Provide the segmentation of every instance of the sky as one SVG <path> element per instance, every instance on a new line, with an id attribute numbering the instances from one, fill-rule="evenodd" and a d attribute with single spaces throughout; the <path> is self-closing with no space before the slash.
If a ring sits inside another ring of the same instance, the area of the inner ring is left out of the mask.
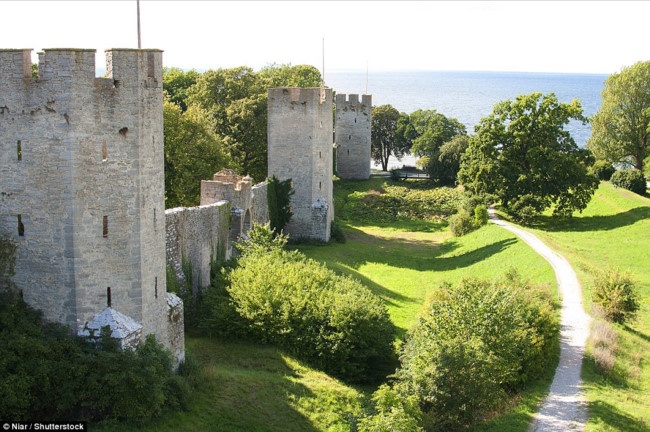
<path id="1" fill-rule="evenodd" d="M 308 64 L 327 71 L 451 70 L 456 71 L 508 71 L 611 74 L 638 61 L 650 60 L 647 20 L 650 15 L 650 1 L 287 1 L 171 1 L 140 0 L 141 47 L 162 49 L 164 66 L 200 70 L 248 66 L 257 69 L 273 64 Z M 92 48 L 97 50 L 97 68 L 104 68 L 104 50 L 110 48 L 138 48 L 137 0 L 99 1 L 14 1 L 0 0 L 0 48 L 34 48 L 34 53 L 47 48 Z"/>

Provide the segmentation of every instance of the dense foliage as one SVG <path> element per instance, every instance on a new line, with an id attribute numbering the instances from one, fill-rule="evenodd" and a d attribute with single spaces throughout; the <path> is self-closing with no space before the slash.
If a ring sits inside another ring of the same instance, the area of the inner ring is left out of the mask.
<path id="1" fill-rule="evenodd" d="M 579 101 L 575 100 L 570 103 L 559 103 L 555 94 L 532 93 L 496 104 L 491 114 L 481 120 L 463 157 L 459 177 L 460 182 L 475 194 L 494 194 L 506 209 L 521 220 L 537 215 L 548 208 L 552 208 L 554 215 L 569 216 L 576 210 L 581 211 L 586 207 L 599 183 L 597 178 L 588 169 L 594 160 L 588 150 L 579 148 L 564 127 L 572 120 L 584 120 Z"/>
<path id="2" fill-rule="evenodd" d="M 641 195 L 645 193 L 647 184 L 646 180 L 642 172 L 637 169 L 621 169 L 623 170 L 618 170 L 613 173 L 610 179 L 611 183 L 618 187 L 620 187 Z"/>
<path id="3" fill-rule="evenodd" d="M 280 233 L 290 221 L 293 214 L 291 210 L 291 197 L 295 192 L 292 187 L 292 179 L 287 179 L 281 182 L 274 176 L 268 180 L 267 196 L 269 216 L 270 226 L 275 233 Z"/>
<path id="4" fill-rule="evenodd" d="M 381 164 L 383 171 L 387 171 L 390 157 L 393 156 L 399 160 L 410 151 L 411 142 L 405 137 L 406 129 L 408 126 L 408 115 L 400 113 L 397 109 L 388 104 L 386 105 L 376 106 L 372 108 L 371 131 L 371 156 L 374 162 Z"/>
<path id="5" fill-rule="evenodd" d="M 595 277 L 592 293 L 592 301 L 599 306 L 606 318 L 611 321 L 622 324 L 633 318 L 636 314 L 640 307 L 638 294 L 635 282 L 629 274 L 616 269 L 609 269 L 601 270 Z"/>
<path id="6" fill-rule="evenodd" d="M 612 164 L 608 162 L 602 160 L 598 160 L 592 165 L 591 169 L 594 175 L 598 177 L 600 180 L 609 181 L 616 170 Z"/>
<path id="7" fill-rule="evenodd" d="M 210 313 L 206 314 L 207 319 L 218 326 L 236 326 L 235 331 L 249 335 L 260 341 L 276 345 L 327 372 L 350 381 L 361 382 L 375 381 L 386 376 L 394 358 L 393 345 L 395 331 L 383 302 L 359 282 L 349 277 L 341 276 L 299 253 L 286 251 L 282 247 L 286 242 L 286 236 L 276 236 L 267 228 L 255 226 L 248 237 L 238 248 L 241 254 L 237 264 L 227 275 L 226 296 L 221 292 L 221 300 L 227 300 L 231 322 L 215 319 Z M 223 303 L 207 302 L 214 308 L 212 314 L 223 313 Z"/>
<path id="8" fill-rule="evenodd" d="M 0 397 L 0 418 L 16 420 L 67 420 L 72 419 L 94 421 L 105 419 L 116 419 L 137 422 L 145 422 L 167 410 L 187 406 L 190 388 L 183 378 L 173 374 L 171 355 L 151 336 L 134 351 L 119 351 L 119 345 L 105 336 L 100 349 L 80 338 L 70 336 L 69 329 L 60 325 L 44 323 L 40 312 L 35 311 L 10 293 L 0 293 Z"/>
<path id="9" fill-rule="evenodd" d="M 411 153 L 423 158 L 421 163 L 424 169 L 436 184 L 452 186 L 456 184 L 456 179 L 460 164 L 460 158 L 468 146 L 465 126 L 454 118 L 448 118 L 435 110 L 417 110 L 409 115 L 409 129 L 408 136 L 412 143 Z"/>
<path id="10" fill-rule="evenodd" d="M 456 286 L 444 285 L 433 294 L 416 326 L 408 333 L 393 389 L 401 396 L 393 398 L 398 407 L 394 412 L 401 421 L 407 410 L 403 404 L 410 396 L 416 395 L 422 417 L 422 424 L 426 430 L 437 431 L 459 430 L 471 424 L 502 404 L 508 394 L 541 375 L 554 356 L 559 328 L 553 302 L 547 289 L 531 286 L 512 271 L 501 282 L 466 278 Z M 384 407 L 377 412 L 386 413 L 388 408 Z"/>
<path id="11" fill-rule="evenodd" d="M 165 208 L 170 208 L 182 206 L 197 206 L 200 202 L 200 188 L 201 180 L 211 179 L 214 173 L 231 164 L 230 158 L 221 139 L 214 133 L 212 121 L 209 115 L 198 107 L 192 105 L 184 111 L 177 105 L 165 99 L 163 106 L 164 127 L 165 179 Z"/>
<path id="12" fill-rule="evenodd" d="M 12 283 L 11 278 L 15 273 L 15 259 L 16 245 L 14 241 L 4 236 L 0 235 L 0 292 L 3 291 L 8 290 L 13 286 Z"/>
<path id="13" fill-rule="evenodd" d="M 607 78 L 602 94 L 602 104 L 595 116 L 591 119 L 592 127 L 592 133 L 587 146 L 596 156 L 600 160 L 635 168 L 643 173 L 644 167 L 644 161 L 650 154 L 650 61 L 643 61 L 622 69 L 619 73 L 614 73 Z"/>
<path id="14" fill-rule="evenodd" d="M 344 220 L 353 220 L 358 222 L 381 223 L 387 223 L 402 220 L 415 219 L 433 221 L 439 221 L 455 213 L 463 201 L 463 193 L 457 189 L 445 187 L 437 188 L 432 188 L 430 184 L 418 182 L 395 184 L 384 183 L 381 187 L 367 191 L 354 191 L 335 203 L 337 210 L 337 218 Z"/>

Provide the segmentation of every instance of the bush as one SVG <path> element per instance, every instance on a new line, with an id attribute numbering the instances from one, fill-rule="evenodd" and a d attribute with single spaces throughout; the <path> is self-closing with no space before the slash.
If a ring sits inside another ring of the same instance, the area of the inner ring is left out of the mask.
<path id="1" fill-rule="evenodd" d="M 486 225 L 488 221 L 488 211 L 486 205 L 477 205 L 474 209 L 474 219 L 473 223 L 476 228 Z"/>
<path id="2" fill-rule="evenodd" d="M 624 188 L 638 194 L 645 194 L 646 190 L 646 180 L 642 172 L 636 169 L 625 169 L 621 170 L 617 170 L 611 177 L 610 182 L 618 187 Z"/>
<path id="3" fill-rule="evenodd" d="M 463 208 L 460 208 L 457 213 L 449 218 L 449 224 L 451 232 L 454 236 L 459 237 L 469 233 L 475 229 L 474 220 L 473 218 L 467 210 Z"/>
<path id="4" fill-rule="evenodd" d="M 332 221 L 331 226 L 331 240 L 342 244 L 346 243 L 346 239 L 345 234 L 343 230 L 339 225 Z"/>
<path id="5" fill-rule="evenodd" d="M 114 343 L 104 339 L 100 349 L 78 337 L 70 337 L 68 328 L 60 325 L 43 323 L 41 314 L 11 294 L 4 293 L 0 295 L 0 374 L 0 395 L 0 417 L 23 421 L 38 420 L 64 420 L 72 418 L 88 421 L 108 419 L 123 420 L 140 423 L 157 416 L 165 410 L 186 406 L 190 389 L 173 374 L 171 356 L 151 335 L 134 351 L 119 351 Z"/>
<path id="6" fill-rule="evenodd" d="M 601 308 L 606 318 L 611 321 L 622 324 L 634 317 L 640 306 L 638 300 L 638 295 L 635 283 L 629 274 L 616 269 L 609 268 L 597 273 L 594 282 L 594 287 L 592 291 L 592 301 Z"/>
<path id="7" fill-rule="evenodd" d="M 554 357 L 559 329 L 552 299 L 546 289 L 530 286 L 514 273 L 509 273 L 502 281 L 496 282 L 474 279 L 465 279 L 455 287 L 445 285 L 435 292 L 426 307 L 425 312 L 408 336 L 404 346 L 396 387 L 402 395 L 417 394 L 423 413 L 425 430 L 455 430 L 469 425 L 488 412 L 498 407 L 508 394 L 541 375 Z"/>
<path id="8" fill-rule="evenodd" d="M 520 197 L 514 202 L 509 204 L 508 209 L 508 213 L 512 216 L 515 221 L 524 225 L 527 225 L 533 222 L 541 213 L 544 207 L 544 205 L 539 198 L 533 196 L 533 195 L 528 194 Z"/>
<path id="9" fill-rule="evenodd" d="M 418 432 L 423 430 L 420 426 L 421 416 L 417 398 L 413 395 L 403 396 L 393 388 L 383 383 L 373 394 L 372 399 L 374 410 L 373 414 L 360 420 L 358 427 L 359 432 Z"/>
<path id="10" fill-rule="evenodd" d="M 15 260 L 16 244 L 10 239 L 0 235 L 0 292 L 4 290 L 9 290 L 13 288 L 13 284 L 11 278 L 15 273 Z"/>
<path id="11" fill-rule="evenodd" d="M 339 276 L 327 268 L 297 252 L 291 252 L 278 249 L 263 253 L 246 253 L 229 276 L 230 286 L 228 290 L 237 313 L 246 321 L 249 332 L 262 341 L 280 346 L 316 367 L 342 378 L 352 381 L 370 381 L 384 377 L 393 354 L 394 327 L 382 301 L 359 282 L 348 277 Z"/>
<path id="12" fill-rule="evenodd" d="M 612 164 L 601 160 L 595 162 L 591 168 L 591 171 L 601 180 L 605 181 L 609 181 L 616 170 L 615 169 Z"/>
<path id="13" fill-rule="evenodd" d="M 270 225 L 272 229 L 275 233 L 281 233 L 293 215 L 291 209 L 291 197 L 295 192 L 292 187 L 292 179 L 287 179 L 281 182 L 274 176 L 268 180 L 267 199 L 269 213 Z"/>

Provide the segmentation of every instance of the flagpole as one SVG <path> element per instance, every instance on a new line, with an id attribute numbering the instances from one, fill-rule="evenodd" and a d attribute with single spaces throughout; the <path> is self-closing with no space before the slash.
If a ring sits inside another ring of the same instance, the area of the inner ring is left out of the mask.
<path id="1" fill-rule="evenodd" d="M 141 37 L 140 18 L 140 2 L 141 1 L 137 0 L 137 23 L 138 43 L 138 49 L 141 49 Z"/>

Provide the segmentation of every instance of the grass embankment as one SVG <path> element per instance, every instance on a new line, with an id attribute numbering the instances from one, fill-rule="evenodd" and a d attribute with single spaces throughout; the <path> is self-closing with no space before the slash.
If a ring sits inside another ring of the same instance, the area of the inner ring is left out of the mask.
<path id="1" fill-rule="evenodd" d="M 347 235 L 347 243 L 324 246 L 304 245 L 299 247 L 304 253 L 336 270 L 356 277 L 386 301 L 391 318 L 398 327 L 400 339 L 416 320 L 425 297 L 443 281 L 455 282 L 467 276 L 500 277 L 511 267 L 530 280 L 555 286 L 555 278 L 549 265 L 528 247 L 506 231 L 490 225 L 461 238 L 452 238 L 445 222 L 438 217 L 422 220 L 411 212 L 426 211 L 431 202 L 419 188 L 392 188 L 389 180 L 373 179 L 367 182 L 335 182 L 336 217 Z M 196 375 L 199 381 L 187 411 L 168 414 L 145 426 L 106 425 L 96 430 L 111 431 L 136 430 L 153 431 L 347 431 L 364 409 L 374 388 L 362 388 L 351 386 L 306 366 L 276 349 L 243 342 L 224 342 L 186 334 L 186 353 L 200 365 Z M 551 374 L 514 403 L 512 411 L 493 422 L 478 429 L 488 431 L 524 431 L 550 383 Z M 383 198 L 394 204 L 389 212 L 377 214 L 384 207 L 377 201 Z M 398 201 L 406 196 L 413 205 L 410 211 L 400 207 Z"/>
<path id="2" fill-rule="evenodd" d="M 570 261 L 582 282 L 586 311 L 590 311 L 591 290 L 595 273 L 599 270 L 612 266 L 630 272 L 638 284 L 641 308 L 638 314 L 638 319 L 623 326 L 615 325 L 618 339 L 614 369 L 603 377 L 593 362 L 588 356 L 583 366 L 583 378 L 589 403 L 589 419 L 586 431 L 650 431 L 650 364 L 647 360 L 647 354 L 650 350 L 650 199 L 622 189 L 616 189 L 609 183 L 603 182 L 592 201 L 584 212 L 569 220 L 557 222 L 549 218 L 542 221 L 535 233 Z"/>

